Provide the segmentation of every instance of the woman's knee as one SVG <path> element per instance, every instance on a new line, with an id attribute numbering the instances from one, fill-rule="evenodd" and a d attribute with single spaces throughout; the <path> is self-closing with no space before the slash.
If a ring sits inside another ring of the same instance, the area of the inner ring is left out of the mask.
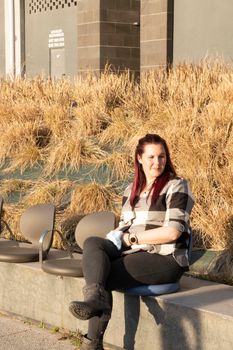
<path id="1" fill-rule="evenodd" d="M 84 242 L 83 249 L 84 250 L 91 247 L 98 247 L 102 246 L 105 242 L 106 241 L 105 238 L 94 236 L 90 236 L 92 237 L 88 237 Z"/>

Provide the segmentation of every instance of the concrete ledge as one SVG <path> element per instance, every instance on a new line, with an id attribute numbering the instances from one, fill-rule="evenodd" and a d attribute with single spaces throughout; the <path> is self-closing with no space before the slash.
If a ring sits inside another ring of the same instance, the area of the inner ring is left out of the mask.
<path id="1" fill-rule="evenodd" d="M 108 343 L 128 350 L 139 349 L 149 350 L 154 349 L 173 350 L 212 350 L 216 349 L 233 350 L 233 287 L 221 284 L 200 280 L 189 277 L 183 277 L 181 281 L 181 290 L 174 294 L 160 296 L 156 298 L 152 297 L 143 297 L 129 296 L 114 291 L 114 305 L 112 317 L 104 339 Z M 58 277 L 44 273 L 40 268 L 39 263 L 18 264 L 0 263 L 0 310 L 12 313 L 56 326 L 72 330 L 79 330 L 86 332 L 87 322 L 76 320 L 68 311 L 69 302 L 73 300 L 82 299 L 82 289 L 84 282 L 83 278 Z M 53 251 L 49 257 L 56 256 L 59 252 Z"/>

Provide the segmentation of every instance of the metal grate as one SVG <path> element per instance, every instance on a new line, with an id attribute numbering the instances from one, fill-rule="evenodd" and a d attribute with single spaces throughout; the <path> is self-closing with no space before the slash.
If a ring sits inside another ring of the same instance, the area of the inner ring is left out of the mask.
<path id="1" fill-rule="evenodd" d="M 29 3 L 29 14 L 40 13 L 40 12 L 51 11 L 68 7 L 77 6 L 78 1 L 72 0 L 31 0 Z"/>

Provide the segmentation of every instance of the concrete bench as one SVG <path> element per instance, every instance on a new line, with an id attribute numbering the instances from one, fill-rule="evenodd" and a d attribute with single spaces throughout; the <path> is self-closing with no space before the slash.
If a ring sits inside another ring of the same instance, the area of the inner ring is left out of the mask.
<path id="1" fill-rule="evenodd" d="M 233 287 L 225 285 L 184 276 L 181 280 L 181 289 L 177 293 L 155 297 L 143 297 L 131 296 L 114 291 L 114 304 L 113 313 L 104 340 L 108 343 L 120 348 L 142 350 L 162 349 L 167 350 L 211 350 L 218 349 L 233 350 Z M 65 277 L 61 278 L 45 273 L 40 268 L 40 264 L 36 263 L 18 264 L 0 263 L 0 310 L 16 314 L 22 317 L 28 318 L 74 331 L 78 329 L 84 333 L 87 329 L 87 322 L 77 320 L 68 311 L 69 301 L 82 299 L 82 288 L 85 283 L 83 278 Z M 66 256 L 65 252 L 51 250 L 49 257 Z"/>

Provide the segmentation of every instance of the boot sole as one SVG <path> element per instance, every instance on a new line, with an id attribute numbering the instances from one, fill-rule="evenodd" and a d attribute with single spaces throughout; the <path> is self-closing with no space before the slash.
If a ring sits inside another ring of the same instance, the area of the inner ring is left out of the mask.
<path id="1" fill-rule="evenodd" d="M 99 310 L 94 310 L 87 305 L 83 304 L 84 303 L 80 304 L 77 302 L 71 302 L 69 306 L 69 310 L 73 316 L 81 320 L 87 320 L 95 316 L 102 316 L 100 315 L 104 312 Z"/>

